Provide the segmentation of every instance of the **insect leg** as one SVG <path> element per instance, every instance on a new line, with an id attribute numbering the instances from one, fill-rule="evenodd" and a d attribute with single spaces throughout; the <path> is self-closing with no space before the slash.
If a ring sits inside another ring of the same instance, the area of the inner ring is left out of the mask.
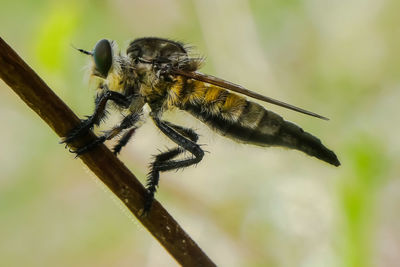
<path id="1" fill-rule="evenodd" d="M 73 128 L 61 142 L 66 144 L 70 143 L 85 133 L 90 130 L 96 125 L 96 126 L 100 124 L 101 120 L 105 117 L 106 113 L 106 105 L 108 100 L 113 100 L 116 104 L 124 107 L 128 107 L 130 103 L 130 99 L 122 94 L 112 91 L 107 90 L 102 94 L 96 98 L 95 105 L 95 109 L 93 114 L 86 119 L 81 121 L 81 122 L 77 127 Z"/>
<path id="2" fill-rule="evenodd" d="M 124 118 L 121 123 L 110 130 L 105 132 L 102 136 L 99 137 L 94 141 L 76 150 L 70 152 L 76 153 L 77 157 L 78 156 L 88 151 L 98 145 L 105 142 L 107 140 L 109 140 L 113 138 L 119 134 L 124 130 L 132 127 L 139 121 L 140 117 L 141 114 L 133 113 L 125 117 Z M 137 128 L 132 128 L 135 129 Z"/>
<path id="3" fill-rule="evenodd" d="M 120 152 L 123 146 L 124 146 L 128 143 L 130 139 L 136 131 L 137 127 L 133 127 L 126 132 L 124 134 L 119 140 L 117 144 L 113 147 L 113 151 L 114 155 L 118 155 Z"/>
<path id="4" fill-rule="evenodd" d="M 168 125 L 168 126 L 172 128 L 182 135 L 188 138 L 192 141 L 196 143 L 199 137 L 197 133 L 192 129 L 188 128 L 185 128 L 181 126 L 170 123 L 171 122 L 164 121 L 164 123 Z"/>
<path id="5" fill-rule="evenodd" d="M 186 167 L 200 162 L 204 156 L 204 152 L 199 145 L 189 139 L 192 139 L 197 140 L 197 134 L 192 130 L 170 124 L 170 123 L 162 121 L 157 118 L 153 118 L 156 125 L 161 131 L 179 146 L 179 147 L 160 154 L 157 156 L 151 165 L 150 171 L 148 176 L 147 185 L 148 194 L 144 206 L 143 214 L 147 214 L 151 207 L 159 180 L 159 173 L 162 172 Z M 184 151 L 188 151 L 194 156 L 180 160 L 171 160 Z M 188 139 L 182 134 L 179 132 L 183 132 L 187 135 L 191 135 L 192 138 Z"/>

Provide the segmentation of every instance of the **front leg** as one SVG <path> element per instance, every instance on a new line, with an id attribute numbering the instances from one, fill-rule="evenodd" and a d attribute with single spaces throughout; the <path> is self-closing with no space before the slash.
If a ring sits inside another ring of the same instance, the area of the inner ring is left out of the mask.
<path id="1" fill-rule="evenodd" d="M 112 100 L 118 105 L 125 107 L 129 107 L 131 99 L 120 93 L 108 90 L 96 98 L 95 105 L 95 109 L 93 114 L 86 119 L 81 121 L 81 123 L 70 131 L 67 135 L 61 142 L 68 144 L 72 142 L 90 130 L 96 125 L 96 126 L 100 124 L 101 120 L 105 117 L 106 113 L 106 105 L 108 100 Z"/>
<path id="2" fill-rule="evenodd" d="M 129 132 L 131 132 L 132 130 L 131 136 L 137 128 L 135 126 L 140 119 L 141 115 L 141 113 L 133 113 L 128 115 L 122 120 L 120 124 L 114 127 L 110 130 L 109 131 L 105 131 L 104 134 L 92 142 L 74 151 L 71 150 L 71 152 L 75 153 L 77 157 L 85 153 L 98 145 L 103 143 L 107 140 L 111 140 L 112 139 L 118 135 L 124 130 L 133 127 Z M 114 154 L 116 154 L 115 151 Z"/>

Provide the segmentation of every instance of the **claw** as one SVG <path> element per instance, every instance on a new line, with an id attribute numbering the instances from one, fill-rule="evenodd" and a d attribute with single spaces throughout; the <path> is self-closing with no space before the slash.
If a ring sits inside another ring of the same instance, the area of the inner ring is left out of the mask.
<path id="1" fill-rule="evenodd" d="M 149 213 L 149 211 L 145 211 L 144 207 L 143 209 L 140 209 L 138 213 L 138 216 L 141 218 L 146 218 Z"/>
<path id="2" fill-rule="evenodd" d="M 66 144 L 66 146 L 80 136 L 87 132 L 93 127 L 93 123 L 92 121 L 93 117 L 91 116 L 84 116 L 88 119 L 82 120 L 81 119 L 81 123 L 77 126 L 68 132 L 67 136 L 62 139 L 59 143 L 62 144 Z"/>
<path id="3" fill-rule="evenodd" d="M 105 140 L 105 136 L 101 137 L 96 140 L 95 141 L 84 146 L 75 150 L 69 149 L 70 152 L 76 154 L 75 158 L 76 158 L 85 153 L 94 148 L 98 145 L 104 142 Z"/>
<path id="4" fill-rule="evenodd" d="M 83 154 L 81 150 L 83 149 L 79 149 L 73 150 L 74 149 L 69 149 L 69 152 L 75 154 L 75 158 L 77 158 L 81 155 Z"/>
<path id="5" fill-rule="evenodd" d="M 68 142 L 67 144 L 66 138 L 61 138 L 63 139 L 59 141 L 59 144 L 65 144 L 65 148 L 64 146 L 65 150 L 68 146 Z"/>
<path id="6" fill-rule="evenodd" d="M 75 135 L 70 134 L 58 143 L 62 144 L 66 144 L 66 148 L 69 142 L 70 144 L 71 142 L 75 137 Z"/>
<path id="7" fill-rule="evenodd" d="M 77 158 L 81 155 L 83 154 L 81 150 L 82 149 L 75 149 L 77 150 L 69 149 L 69 152 L 75 154 L 75 158 Z"/>
<path id="8" fill-rule="evenodd" d="M 118 155 L 120 152 L 121 148 L 119 146 L 115 146 L 112 151 L 115 156 L 119 156 Z"/>
<path id="9" fill-rule="evenodd" d="M 69 149 L 71 150 L 69 150 L 70 152 L 75 154 L 75 158 L 77 158 L 81 155 L 88 151 L 89 150 L 85 147 L 87 146 L 74 150 Z"/>
<path id="10" fill-rule="evenodd" d="M 148 191 L 146 196 L 145 199 L 143 208 L 140 213 L 140 217 L 146 217 L 150 212 L 154 199 L 154 194 L 152 194 Z"/>

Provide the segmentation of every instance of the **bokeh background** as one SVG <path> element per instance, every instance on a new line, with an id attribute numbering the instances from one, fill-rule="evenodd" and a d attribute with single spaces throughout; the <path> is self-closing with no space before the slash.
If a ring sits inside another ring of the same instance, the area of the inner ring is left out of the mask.
<path id="1" fill-rule="evenodd" d="M 215 134 L 188 115 L 178 112 L 166 115 L 173 121 L 197 129 L 208 153 L 200 165 L 181 171 L 163 174 L 157 198 L 219 266 L 349 266 L 400 266 L 400 48 L 400 2 L 396 0 L 305 0 L 301 1 L 231 0 L 67 1 L 18 1 L 0 0 L 0 34 L 81 118 L 93 111 L 93 93 L 84 77 L 88 58 L 71 48 L 71 44 L 89 51 L 101 37 L 116 40 L 123 52 L 131 39 L 146 36 L 160 36 L 189 43 L 207 59 L 202 71 L 237 83 L 258 92 L 328 116 L 331 120 L 326 122 L 266 104 L 264 105 L 317 136 L 339 156 L 343 166 L 335 168 L 299 152 L 276 148 L 266 149 L 234 143 Z M 0 266 L 177 266 L 175 262 L 141 225 L 84 165 L 58 143 L 59 137 L 0 80 Z M 159 150 L 173 145 L 149 121 L 140 130 L 123 152 L 121 159 L 144 182 L 151 156 Z"/>

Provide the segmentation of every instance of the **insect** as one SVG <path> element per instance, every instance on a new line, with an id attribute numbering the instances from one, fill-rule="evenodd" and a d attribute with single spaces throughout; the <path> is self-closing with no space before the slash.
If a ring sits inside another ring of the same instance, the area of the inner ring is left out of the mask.
<path id="1" fill-rule="evenodd" d="M 118 154 L 131 138 L 141 124 L 144 106 L 149 105 L 151 119 L 161 131 L 178 146 L 155 156 L 148 175 L 146 188 L 148 193 L 142 213 L 147 214 L 150 210 L 159 181 L 160 173 L 187 167 L 199 163 L 204 156 L 204 152 L 198 142 L 198 136 L 194 130 L 177 125 L 162 119 L 163 111 L 176 108 L 187 112 L 220 134 L 239 142 L 263 146 L 280 146 L 298 150 L 338 167 L 340 163 L 334 152 L 323 145 L 320 140 L 293 123 L 286 121 L 280 116 L 256 103 L 245 99 L 244 95 L 275 104 L 322 119 L 327 119 L 317 114 L 250 91 L 240 86 L 218 78 L 198 72 L 203 60 L 202 58 L 191 56 L 188 49 L 182 43 L 162 38 L 148 37 L 134 40 L 129 45 L 125 55 L 121 54 L 113 41 L 103 39 L 97 42 L 92 51 L 77 49 L 92 58 L 91 75 L 98 80 L 94 112 L 68 133 L 61 143 L 69 144 L 105 120 L 108 108 L 113 108 L 124 115 L 119 125 L 105 132 L 93 142 L 71 151 L 79 156 L 101 143 L 119 136 L 119 139 L 113 149 L 114 154 Z M 184 152 L 191 155 L 185 157 Z"/>

